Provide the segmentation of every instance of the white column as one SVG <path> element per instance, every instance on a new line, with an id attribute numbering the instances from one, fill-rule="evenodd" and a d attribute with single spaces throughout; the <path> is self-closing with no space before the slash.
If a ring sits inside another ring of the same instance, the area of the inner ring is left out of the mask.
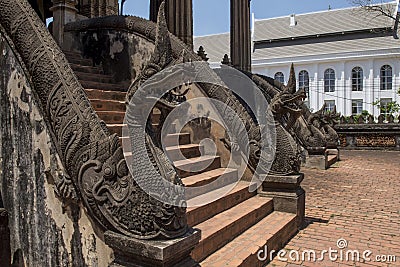
<path id="1" fill-rule="evenodd" d="M 345 114 L 345 110 L 346 100 L 344 99 L 346 96 L 346 91 L 347 89 L 345 83 L 345 66 L 344 62 L 341 62 L 337 64 L 336 82 L 337 81 L 336 85 L 337 91 L 337 103 L 336 101 L 337 111 L 343 114 Z"/>
<path id="2" fill-rule="evenodd" d="M 366 103 L 370 103 L 368 104 L 364 104 L 364 109 L 373 114 L 374 112 L 374 106 L 371 104 L 375 101 L 374 96 L 375 85 L 374 82 L 374 61 L 375 60 L 371 59 L 367 62 L 366 66 L 366 70 L 365 89 L 365 96 L 364 98 Z"/>
<path id="3" fill-rule="evenodd" d="M 318 110 L 319 108 L 319 100 L 320 90 L 318 82 L 318 74 L 319 64 L 314 64 L 316 65 L 312 65 L 312 67 L 310 71 L 310 76 L 313 76 L 312 85 L 313 86 L 310 86 L 310 96 L 310 108 L 312 108 L 314 112 Z"/>

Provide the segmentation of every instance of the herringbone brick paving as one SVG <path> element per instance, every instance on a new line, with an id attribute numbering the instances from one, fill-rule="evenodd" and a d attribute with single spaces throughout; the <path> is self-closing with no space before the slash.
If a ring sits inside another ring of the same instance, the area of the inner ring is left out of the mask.
<path id="1" fill-rule="evenodd" d="M 326 171 L 306 169 L 302 170 L 305 174 L 305 179 L 302 185 L 306 192 L 306 223 L 304 227 L 284 248 L 285 256 L 280 258 L 289 260 L 286 262 L 276 258 L 267 266 L 400 266 L 400 152 L 378 151 L 342 151 L 342 160 Z M 327 253 L 322 261 L 307 260 L 307 253 L 304 262 L 302 256 L 303 250 L 315 250 L 319 259 L 321 255 L 321 251 L 330 249 L 337 250 L 338 260 L 332 261 Z M 350 250 L 359 250 L 361 259 L 353 261 L 350 253 L 347 261 L 346 253 Z M 392 256 L 396 256 L 395 262 L 378 262 L 376 257 Z M 341 250 L 337 246 L 338 239 L 346 239 L 347 247 Z M 366 250 L 370 250 L 372 254 L 364 260 L 361 254 Z M 296 250 L 300 256 L 298 261 L 293 261 L 289 258 L 295 258 L 297 253 L 290 250 Z M 340 259 L 340 250 L 344 256 Z M 292 257 L 287 254 L 292 253 Z"/>

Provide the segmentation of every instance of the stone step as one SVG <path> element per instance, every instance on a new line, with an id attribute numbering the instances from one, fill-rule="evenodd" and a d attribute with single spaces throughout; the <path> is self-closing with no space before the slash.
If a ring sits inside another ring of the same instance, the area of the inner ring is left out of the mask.
<path id="1" fill-rule="evenodd" d="M 91 81 L 105 83 L 113 83 L 113 78 L 111 75 L 99 74 L 88 73 L 77 71 L 75 71 L 75 73 L 80 81 Z"/>
<path id="2" fill-rule="evenodd" d="M 123 124 L 125 115 L 125 112 L 111 111 L 96 111 L 97 115 L 107 124 Z"/>
<path id="3" fill-rule="evenodd" d="M 296 215 L 287 213 L 274 211 L 270 214 L 238 236 L 226 245 L 205 259 L 200 264 L 200 266 L 205 267 L 224 266 L 259 267 L 264 266 L 270 261 L 269 256 L 264 260 L 259 260 L 258 255 L 264 257 L 266 252 L 268 255 L 271 250 L 278 251 L 283 248 L 286 243 L 297 233 L 296 220 Z M 269 251 L 265 251 L 267 247 Z M 259 253 L 260 249 L 263 252 Z"/>
<path id="4" fill-rule="evenodd" d="M 160 121 L 161 113 L 158 111 L 153 111 L 152 116 L 152 123 L 159 123 Z"/>
<path id="5" fill-rule="evenodd" d="M 184 178 L 192 175 L 201 173 L 220 168 L 221 166 L 221 157 L 217 156 L 204 155 L 204 156 L 197 157 L 189 159 L 187 159 L 176 161 L 173 162 L 179 177 Z"/>
<path id="6" fill-rule="evenodd" d="M 109 129 L 111 134 L 116 134 L 121 137 L 122 135 L 122 128 L 124 124 L 107 124 L 107 128 Z"/>
<path id="7" fill-rule="evenodd" d="M 215 190 L 219 189 L 231 184 L 238 182 L 239 178 L 237 169 L 221 168 L 184 178 L 182 181 L 187 188 L 186 192 L 186 199 L 192 199 L 201 195 L 204 195 Z"/>
<path id="8" fill-rule="evenodd" d="M 93 62 L 92 59 L 80 58 L 73 56 L 69 57 L 71 56 L 66 55 L 66 57 L 69 63 L 70 63 L 83 66 L 87 66 L 91 67 L 93 66 Z"/>
<path id="9" fill-rule="evenodd" d="M 96 99 L 92 99 L 90 101 L 95 111 L 107 111 L 124 112 L 125 114 L 125 107 L 126 109 L 125 102 L 123 101 L 110 100 Z"/>
<path id="10" fill-rule="evenodd" d="M 75 71 L 83 72 L 84 73 L 101 74 L 103 73 L 103 71 L 100 67 L 86 66 L 81 65 L 77 64 L 74 64 L 70 62 L 70 64 L 71 68 Z"/>
<path id="11" fill-rule="evenodd" d="M 86 89 L 95 89 L 111 91 L 124 92 L 125 92 L 128 90 L 128 86 L 127 86 L 123 84 L 105 83 L 90 81 L 80 81 L 81 85 Z"/>
<path id="12" fill-rule="evenodd" d="M 81 52 L 71 51 L 63 51 L 64 55 L 68 58 L 82 58 Z"/>
<path id="13" fill-rule="evenodd" d="M 167 147 L 165 148 L 168 158 L 173 161 L 177 161 L 189 158 L 200 157 L 204 151 L 204 147 L 198 144 L 186 144 L 188 145 L 183 145 Z"/>
<path id="14" fill-rule="evenodd" d="M 125 92 L 113 91 L 102 90 L 94 89 L 85 89 L 87 95 L 90 100 L 104 100 L 108 101 L 109 100 L 116 101 L 125 102 L 126 93 Z"/>
<path id="15" fill-rule="evenodd" d="M 175 134 L 177 132 L 176 129 L 176 123 L 166 124 L 164 123 L 162 128 L 161 130 L 163 134 L 167 133 L 168 134 Z M 159 123 L 154 123 L 153 116 L 155 115 L 151 115 L 152 117 L 152 125 L 154 132 L 158 131 L 158 129 Z"/>
<path id="16" fill-rule="evenodd" d="M 199 224 L 220 213 L 231 208 L 236 205 L 256 195 L 256 192 L 249 192 L 248 188 L 250 182 L 240 181 L 234 188 L 224 195 L 231 186 L 230 185 L 213 191 L 203 195 L 197 197 L 188 201 L 189 206 L 191 202 L 200 200 L 215 199 L 217 195 L 220 198 L 212 202 L 202 206 L 194 207 L 189 207 L 187 210 L 187 220 L 189 225 L 192 226 Z"/>
<path id="17" fill-rule="evenodd" d="M 194 226 L 197 229 L 201 229 L 201 239 L 199 243 L 192 252 L 191 255 L 195 261 L 200 262 L 225 245 L 239 235 L 264 218 L 273 211 L 273 199 L 257 196 L 255 196 L 213 217 L 206 221 Z"/>
<path id="18" fill-rule="evenodd" d="M 164 137 L 162 141 L 164 146 L 167 147 L 181 145 L 190 144 L 190 134 L 188 133 L 176 133 L 174 134 L 168 134 L 168 135 Z"/>

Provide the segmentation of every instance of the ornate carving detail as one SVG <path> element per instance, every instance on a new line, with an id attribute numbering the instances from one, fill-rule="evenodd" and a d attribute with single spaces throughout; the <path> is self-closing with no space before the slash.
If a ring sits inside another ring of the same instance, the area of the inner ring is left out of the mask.
<path id="1" fill-rule="evenodd" d="M 326 147 L 326 140 L 323 134 L 313 125 L 308 123 L 306 117 L 308 113 L 310 113 L 308 108 L 301 99 L 306 97 L 304 89 L 301 89 L 296 92 L 296 81 L 293 64 L 292 66 L 289 81 L 287 87 L 271 78 L 261 75 L 252 75 L 253 81 L 259 86 L 268 102 L 272 101 L 273 97 L 281 92 L 286 90 L 294 96 L 303 96 L 296 99 L 299 101 L 295 101 L 294 105 L 302 109 L 300 116 L 282 116 L 280 121 L 287 131 L 291 133 L 298 143 L 305 148 L 315 148 Z"/>
<path id="2" fill-rule="evenodd" d="M 391 136 L 375 134 L 372 134 L 368 135 L 364 135 L 356 136 L 356 146 L 359 147 L 396 147 L 396 140 L 395 136 Z"/>
<path id="3" fill-rule="evenodd" d="M 157 238 L 173 238 L 184 234 L 187 230 L 185 211 L 174 207 L 164 205 L 150 197 L 135 183 L 129 173 L 116 135 L 110 135 L 104 123 L 97 116 L 90 104 L 83 89 L 69 65 L 63 54 L 43 24 L 25 0 L 10 1 L 6 0 L 0 0 L 0 17 L 1 31 L 8 39 L 14 51 L 18 54 L 31 81 L 33 89 L 57 150 L 78 196 L 82 200 L 91 216 L 95 220 L 104 228 L 133 237 L 142 239 Z M 65 184 L 58 185 L 58 190 L 65 196 L 70 194 L 67 177 Z M 143 164 L 139 167 L 144 172 L 155 167 Z M 158 153 L 155 146 L 149 140 L 148 147 Z M 143 147 L 143 153 L 147 153 L 147 149 Z M 172 182 L 179 183 L 178 179 Z M 149 31 L 146 27 L 143 31 Z"/>

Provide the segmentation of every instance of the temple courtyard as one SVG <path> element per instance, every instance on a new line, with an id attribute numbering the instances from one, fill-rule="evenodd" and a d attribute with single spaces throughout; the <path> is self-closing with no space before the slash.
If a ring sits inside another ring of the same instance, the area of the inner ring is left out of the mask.
<path id="1" fill-rule="evenodd" d="M 306 192 L 306 221 L 304 226 L 300 231 L 284 248 L 280 253 L 281 259 L 276 258 L 267 266 L 400 266 L 400 152 L 380 151 L 342 151 L 342 160 L 326 171 L 309 169 L 302 170 L 305 174 L 305 179 L 302 185 Z M 358 259 L 355 250 L 359 252 L 360 260 L 356 262 L 351 259 Z M 337 251 L 332 253 L 331 260 L 329 253 L 330 248 Z M 310 251 L 316 251 L 315 261 Z M 367 261 L 363 260 L 363 252 L 367 257 Z M 324 250 L 328 251 L 324 254 L 320 252 Z M 322 257 L 324 261 L 319 261 Z"/>

